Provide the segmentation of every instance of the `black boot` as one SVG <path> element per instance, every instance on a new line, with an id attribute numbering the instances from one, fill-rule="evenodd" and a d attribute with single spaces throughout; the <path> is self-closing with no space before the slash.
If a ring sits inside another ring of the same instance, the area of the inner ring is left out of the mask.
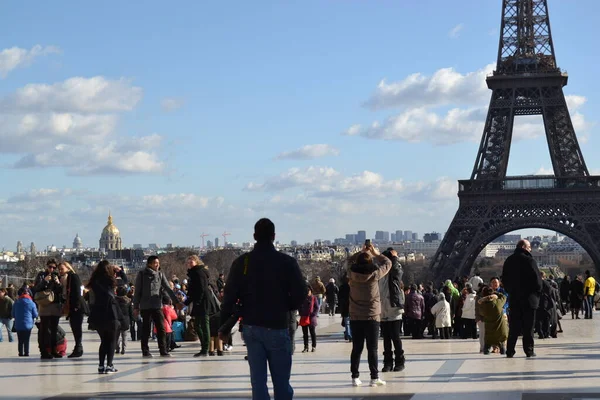
<path id="1" fill-rule="evenodd" d="M 78 358 L 82 357 L 83 353 L 83 348 L 80 346 L 76 346 L 73 351 L 68 357 L 69 358 Z"/>
<path id="2" fill-rule="evenodd" d="M 405 368 L 405 357 L 403 353 L 401 354 L 400 355 L 398 351 L 396 351 L 395 361 L 395 365 L 393 371 L 395 372 L 399 372 L 404 370 Z"/>
<path id="3" fill-rule="evenodd" d="M 389 372 L 393 370 L 393 360 L 391 351 L 389 352 L 384 352 L 384 359 L 383 363 L 384 365 L 382 371 L 383 372 Z"/>

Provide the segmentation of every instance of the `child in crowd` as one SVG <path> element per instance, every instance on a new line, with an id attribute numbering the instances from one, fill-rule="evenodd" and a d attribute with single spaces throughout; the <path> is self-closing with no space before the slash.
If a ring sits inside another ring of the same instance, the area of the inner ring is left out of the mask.
<path id="1" fill-rule="evenodd" d="M 299 309 L 300 320 L 299 324 L 302 328 L 304 343 L 304 348 L 302 352 L 304 353 L 309 351 L 308 340 L 309 331 L 312 341 L 312 352 L 316 352 L 316 334 L 315 329 L 317 325 L 317 317 L 319 312 L 319 308 L 317 298 L 312 295 L 312 290 L 308 286 L 306 299 Z"/>
<path id="2" fill-rule="evenodd" d="M 176 312 L 172 304 L 170 297 L 164 296 L 162 300 L 163 305 L 162 310 L 164 316 L 165 326 L 165 330 L 167 334 L 167 345 L 171 351 L 175 348 L 171 345 L 173 341 L 173 332 L 172 325 L 173 321 L 176 321 L 178 317 Z"/>
<path id="3" fill-rule="evenodd" d="M 439 333 L 441 339 L 450 339 L 451 335 L 451 331 L 452 323 L 450 305 L 443 293 L 438 294 L 438 302 L 431 308 L 431 312 L 435 317 L 435 325 Z"/>
<path id="4" fill-rule="evenodd" d="M 18 300 L 13 304 L 12 311 L 12 316 L 15 320 L 15 328 L 17 332 L 18 344 L 18 355 L 22 357 L 29 357 L 29 347 L 31 332 L 33 328 L 35 319 L 38 318 L 38 312 L 35 303 L 33 302 L 31 292 L 27 286 L 25 286 L 18 290 Z"/>
<path id="5" fill-rule="evenodd" d="M 130 328 L 130 324 L 133 319 L 133 308 L 131 299 L 127 295 L 127 288 L 124 286 L 119 286 L 116 291 L 116 300 L 121 310 L 121 312 L 124 318 L 121 321 L 120 331 L 117 336 L 117 345 L 115 349 L 115 354 L 118 354 L 120 349 L 120 354 L 125 355 L 127 333 Z"/>
<path id="6" fill-rule="evenodd" d="M 485 341 L 483 354 L 490 354 L 490 347 L 497 346 L 500 348 L 500 354 L 505 354 L 505 348 L 504 344 L 508 337 L 508 325 L 503 312 L 503 308 L 506 301 L 506 297 L 502 293 L 498 292 L 494 293 L 494 290 L 490 287 L 484 287 L 482 290 L 482 297 L 479 301 L 479 311 L 483 319 L 485 326 L 484 331 Z"/>

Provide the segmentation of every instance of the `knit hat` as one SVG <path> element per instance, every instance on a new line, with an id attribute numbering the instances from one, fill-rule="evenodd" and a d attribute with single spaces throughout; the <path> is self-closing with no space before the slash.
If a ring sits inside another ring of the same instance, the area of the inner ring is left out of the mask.
<path id="1" fill-rule="evenodd" d="M 19 289 L 17 293 L 18 296 L 22 296 L 22 295 L 26 294 L 30 296 L 32 295 L 32 294 L 29 288 L 25 286 Z"/>

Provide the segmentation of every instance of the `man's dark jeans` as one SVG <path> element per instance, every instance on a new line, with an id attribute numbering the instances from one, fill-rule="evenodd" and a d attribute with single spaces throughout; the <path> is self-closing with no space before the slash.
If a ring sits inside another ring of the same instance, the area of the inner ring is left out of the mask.
<path id="1" fill-rule="evenodd" d="M 359 369 L 360 361 L 363 349 L 366 342 L 368 357 L 368 361 L 371 379 L 376 379 L 379 377 L 378 372 L 378 342 L 380 326 L 379 321 L 367 320 L 365 321 L 350 321 L 352 333 L 352 343 L 353 343 L 351 355 L 351 370 L 352 378 L 358 378 L 360 374 Z"/>
<path id="2" fill-rule="evenodd" d="M 523 348 L 526 355 L 534 353 L 534 326 L 536 318 L 536 309 L 531 308 L 528 304 L 510 303 L 509 328 L 509 333 L 506 351 L 507 355 L 515 355 L 515 348 L 518 337 L 522 332 L 523 335 Z"/>
<path id="3" fill-rule="evenodd" d="M 147 310 L 141 310 L 142 322 L 142 330 L 140 339 L 141 341 L 141 347 L 143 354 L 149 353 L 149 339 L 151 331 L 151 321 L 153 321 L 157 331 L 157 338 L 160 355 L 168 354 L 167 339 L 164 317 L 163 313 L 161 309 L 149 309 Z"/>
<path id="4" fill-rule="evenodd" d="M 393 359 L 392 346 L 392 342 L 394 347 L 396 358 L 404 355 L 401 338 L 401 320 L 397 320 L 395 321 L 381 321 L 381 329 L 383 337 L 384 353 L 384 362 L 391 362 Z"/>
<path id="5" fill-rule="evenodd" d="M 292 400 L 294 392 L 289 382 L 291 374 L 292 361 L 290 337 L 288 329 L 272 329 L 256 326 L 244 325 L 242 335 L 247 348 L 252 388 L 252 400 L 270 400 L 270 397 L 267 386 L 267 364 L 270 371 L 273 383 L 275 400 Z"/>

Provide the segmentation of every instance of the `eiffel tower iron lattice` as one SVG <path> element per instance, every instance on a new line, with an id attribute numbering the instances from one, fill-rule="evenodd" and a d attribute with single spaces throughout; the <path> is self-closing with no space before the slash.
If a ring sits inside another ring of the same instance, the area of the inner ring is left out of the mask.
<path id="1" fill-rule="evenodd" d="M 556 231 L 568 236 L 580 244 L 589 254 L 597 268 L 600 269 L 600 177 L 590 176 L 578 143 L 562 88 L 567 84 L 568 75 L 557 68 L 546 0 L 503 0 L 501 31 L 496 70 L 485 80 L 492 93 L 485 126 L 475 164 L 470 179 L 459 181 L 459 208 L 431 263 L 431 272 L 438 280 L 455 278 L 459 275 L 469 275 L 475 259 L 488 243 L 504 233 L 525 228 L 542 228 Z M 554 173 L 549 176 L 506 176 L 515 116 L 542 115 Z"/>

